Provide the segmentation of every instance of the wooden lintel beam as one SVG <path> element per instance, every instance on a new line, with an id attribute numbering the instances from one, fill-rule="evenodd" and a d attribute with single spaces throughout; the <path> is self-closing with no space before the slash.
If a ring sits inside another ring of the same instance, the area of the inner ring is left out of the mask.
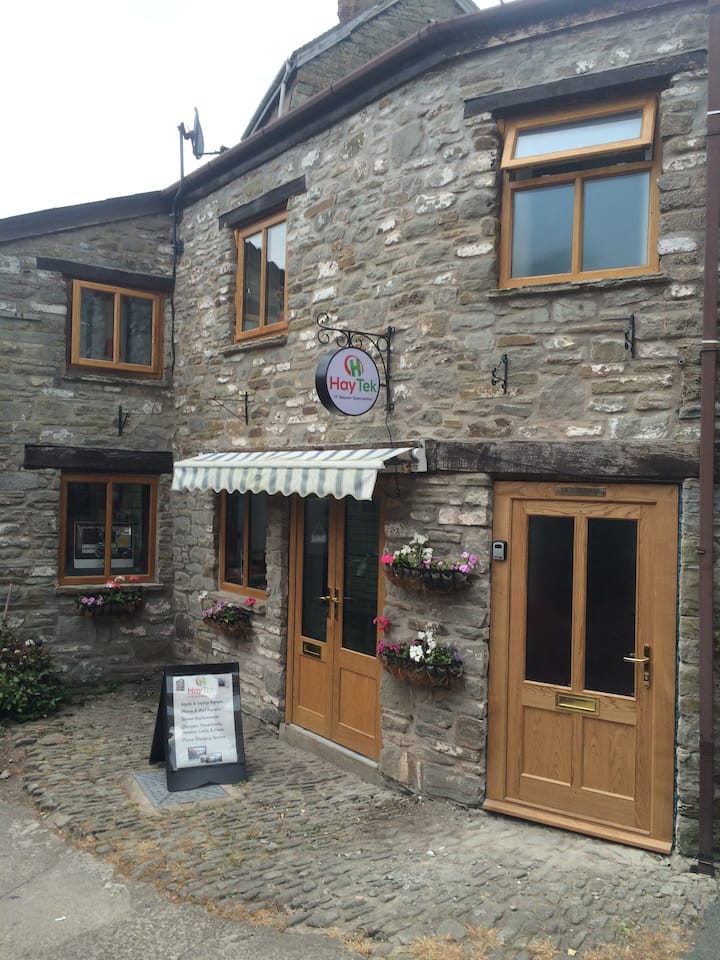
<path id="1" fill-rule="evenodd" d="M 28 470 L 39 469 L 58 469 L 85 472 L 133 474 L 162 474 L 173 473 L 173 456 L 171 451 L 139 451 L 110 448 L 102 449 L 87 447 L 26 444 L 25 449 L 23 467 Z"/>
<path id="2" fill-rule="evenodd" d="M 609 479 L 678 482 L 698 476 L 699 445 L 691 443 L 661 443 L 580 441 L 576 442 L 502 441 L 459 442 L 426 440 L 426 450 L 429 472 L 480 472 L 497 478 L 518 479 L 543 479 L 605 481 Z"/>

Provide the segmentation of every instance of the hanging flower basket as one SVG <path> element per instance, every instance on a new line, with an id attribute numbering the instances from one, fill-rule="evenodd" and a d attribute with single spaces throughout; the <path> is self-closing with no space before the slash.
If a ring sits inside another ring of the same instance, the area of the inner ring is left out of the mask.
<path id="1" fill-rule="evenodd" d="M 428 540 L 426 536 L 415 533 L 409 543 L 391 553 L 385 553 L 381 558 L 388 580 L 404 590 L 416 592 L 451 592 L 469 586 L 469 576 L 477 564 L 478 557 L 464 550 L 456 560 L 437 559 L 432 547 L 428 546 Z"/>
<path id="2" fill-rule="evenodd" d="M 233 602 L 219 599 L 210 607 L 202 610 L 202 623 L 219 632 L 232 635 L 244 635 L 251 621 L 250 610 L 255 602 L 255 598 L 249 597 L 244 600 L 243 606 L 239 606 Z"/>
<path id="3" fill-rule="evenodd" d="M 458 570 L 424 569 L 409 567 L 386 565 L 385 570 L 387 580 L 402 589 L 411 592 L 448 592 L 460 590 L 469 586 L 469 579 L 467 574 Z"/>
<path id="4" fill-rule="evenodd" d="M 385 654 L 381 654 L 380 659 L 385 670 L 397 678 L 419 685 L 437 687 L 450 688 L 454 682 L 462 677 L 463 673 L 462 663 L 439 664 L 423 663 L 416 663 L 408 659 Z"/>
<path id="5" fill-rule="evenodd" d="M 383 635 L 378 642 L 377 650 L 378 656 L 385 670 L 400 679 L 422 685 L 448 688 L 463 675 L 463 664 L 457 649 L 448 643 L 435 638 L 436 627 L 432 624 L 427 624 L 424 630 L 419 630 L 414 640 L 389 641 L 384 635 L 389 626 L 388 618 L 381 618 L 384 622 L 378 624 Z"/>
<path id="6" fill-rule="evenodd" d="M 248 623 L 244 622 L 231 624 L 205 619 L 204 623 L 216 632 L 228 635 L 243 636 L 247 635 Z"/>

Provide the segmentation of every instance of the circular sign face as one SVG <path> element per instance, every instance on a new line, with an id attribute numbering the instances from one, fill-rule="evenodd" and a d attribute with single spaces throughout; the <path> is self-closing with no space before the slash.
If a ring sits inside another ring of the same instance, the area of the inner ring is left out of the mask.
<path id="1" fill-rule="evenodd" d="M 342 349 L 333 353 L 324 355 L 320 360 L 316 369 L 315 382 L 318 395 L 322 404 L 332 412 L 352 416 L 362 415 L 373 407 L 378 397 L 380 382 L 378 368 L 370 356 L 362 350 L 350 347 Z"/>

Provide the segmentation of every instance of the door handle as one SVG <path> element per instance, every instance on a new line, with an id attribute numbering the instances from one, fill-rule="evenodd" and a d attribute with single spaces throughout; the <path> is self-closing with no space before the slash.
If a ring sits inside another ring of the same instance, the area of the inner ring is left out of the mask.
<path id="1" fill-rule="evenodd" d="M 645 686 L 649 686 L 650 680 L 650 671 L 651 653 L 649 644 L 645 644 L 643 647 L 643 656 L 639 657 L 632 655 L 623 657 L 624 662 L 643 665 L 643 682 Z"/>
<path id="2" fill-rule="evenodd" d="M 320 596 L 316 598 L 322 601 L 337 603 L 339 602 L 336 596 L 324 595 L 326 596 Z"/>

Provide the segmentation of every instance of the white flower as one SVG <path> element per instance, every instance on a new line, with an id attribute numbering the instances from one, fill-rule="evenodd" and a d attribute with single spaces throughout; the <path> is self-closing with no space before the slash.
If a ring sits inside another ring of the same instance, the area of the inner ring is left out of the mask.
<path id="1" fill-rule="evenodd" d="M 415 533 L 412 538 L 411 542 L 412 544 L 423 545 L 428 541 L 428 537 L 417 533 Z"/>
<path id="2" fill-rule="evenodd" d="M 432 653 L 435 649 L 437 645 L 436 641 L 430 637 L 426 642 L 426 648 L 428 653 Z"/>
<path id="3" fill-rule="evenodd" d="M 423 548 L 422 555 L 423 561 L 431 561 L 433 556 L 433 548 L 427 547 Z"/>
<path id="4" fill-rule="evenodd" d="M 409 658 L 416 662 L 421 662 L 424 658 L 424 653 L 423 648 L 421 644 L 414 644 L 409 647 Z"/>

